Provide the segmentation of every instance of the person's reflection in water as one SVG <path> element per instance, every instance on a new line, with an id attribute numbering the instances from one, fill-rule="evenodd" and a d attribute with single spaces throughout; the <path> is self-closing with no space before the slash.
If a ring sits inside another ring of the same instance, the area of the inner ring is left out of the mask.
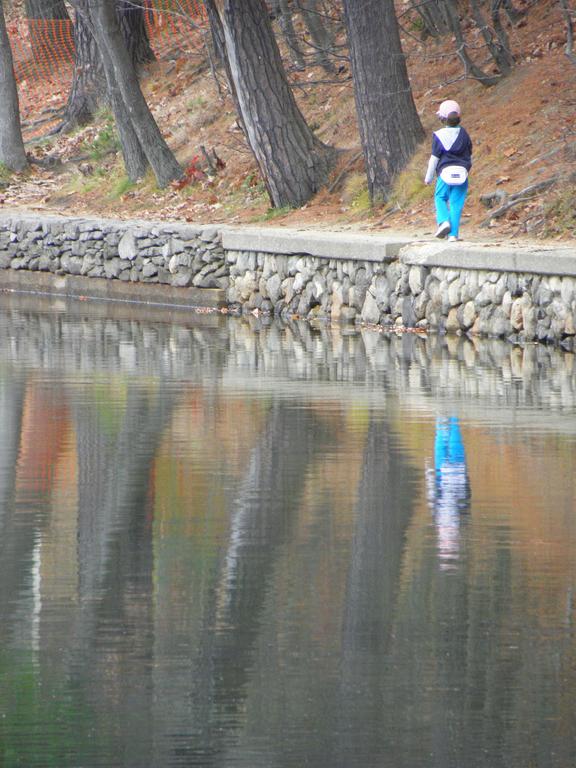
<path id="1" fill-rule="evenodd" d="M 438 558 L 441 570 L 448 570 L 456 567 L 460 553 L 462 517 L 468 512 L 470 501 L 470 486 L 464 446 L 458 420 L 454 417 L 439 417 L 436 421 L 434 456 L 434 469 L 427 472 L 428 488 L 428 497 L 434 519 L 438 541 Z"/>

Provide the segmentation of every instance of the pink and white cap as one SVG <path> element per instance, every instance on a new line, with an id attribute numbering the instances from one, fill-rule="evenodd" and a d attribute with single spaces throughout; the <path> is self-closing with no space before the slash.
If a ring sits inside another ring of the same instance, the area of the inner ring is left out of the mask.
<path id="1" fill-rule="evenodd" d="M 446 119 L 450 114 L 455 112 L 459 117 L 461 114 L 461 110 L 459 105 L 456 101 L 452 100 L 447 100 L 442 102 L 437 112 L 437 117 Z"/>

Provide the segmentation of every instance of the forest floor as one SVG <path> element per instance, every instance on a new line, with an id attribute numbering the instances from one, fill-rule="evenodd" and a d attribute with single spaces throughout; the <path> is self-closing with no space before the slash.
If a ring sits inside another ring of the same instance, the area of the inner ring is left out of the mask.
<path id="1" fill-rule="evenodd" d="M 491 89 L 463 77 L 452 39 L 420 41 L 409 35 L 404 41 L 417 108 L 428 135 L 404 173 L 399 178 L 389 202 L 378 206 L 370 206 L 355 114 L 354 98 L 346 61 L 336 78 L 330 78 L 318 67 L 290 73 L 301 108 L 320 139 L 340 149 L 339 160 L 327 187 L 301 209 L 271 209 L 266 191 L 240 129 L 230 100 L 220 95 L 215 79 L 199 56 L 172 55 L 149 66 L 143 77 L 143 88 L 157 120 L 175 154 L 186 170 L 188 180 L 158 191 L 151 175 L 134 185 L 125 176 L 110 113 L 102 111 L 96 122 L 69 135 L 33 139 L 27 146 L 30 156 L 49 162 L 46 167 L 34 164 L 20 177 L 0 175 L 0 205 L 3 210 L 15 207 L 74 215 L 84 214 L 130 218 L 178 219 L 204 223 L 212 222 L 369 231 L 396 230 L 419 237 L 434 231 L 433 189 L 423 184 L 432 131 L 439 127 L 435 112 L 443 98 L 457 98 L 463 110 L 463 122 L 474 142 L 474 166 L 470 179 L 470 193 L 464 213 L 462 236 L 466 239 L 519 237 L 569 239 L 576 235 L 576 183 L 568 180 L 538 195 L 521 194 L 522 202 L 497 219 L 479 198 L 497 192 L 510 196 L 557 175 L 566 176 L 576 171 L 576 68 L 564 54 L 565 30 L 556 3 L 544 1 L 532 6 L 517 26 L 509 29 L 516 65 L 512 73 Z M 47 101 L 38 83 L 38 98 L 29 101 L 40 106 L 27 110 L 26 121 L 41 117 Z M 211 169 L 202 148 L 219 162 Z M 469 28 L 472 43 L 476 33 Z"/>

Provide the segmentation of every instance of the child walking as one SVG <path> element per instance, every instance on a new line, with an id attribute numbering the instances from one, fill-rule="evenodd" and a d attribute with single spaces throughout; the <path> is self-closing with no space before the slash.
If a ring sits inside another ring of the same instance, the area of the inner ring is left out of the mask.
<path id="1" fill-rule="evenodd" d="M 434 175 L 438 175 L 435 192 L 435 203 L 438 228 L 434 235 L 439 238 L 447 237 L 451 241 L 458 241 L 460 221 L 468 190 L 468 174 L 472 165 L 472 142 L 466 130 L 460 126 L 461 116 L 460 107 L 456 101 L 448 100 L 441 104 L 437 114 L 445 127 L 433 133 L 432 151 L 424 181 L 427 185 L 433 181 Z"/>

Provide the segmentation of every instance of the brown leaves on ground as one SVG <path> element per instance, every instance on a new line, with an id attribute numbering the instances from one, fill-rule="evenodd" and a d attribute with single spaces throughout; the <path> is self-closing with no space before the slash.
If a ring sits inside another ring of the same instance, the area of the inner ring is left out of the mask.
<path id="1" fill-rule="evenodd" d="M 563 25 L 554 0 L 531 5 L 521 24 L 508 29 L 517 63 L 511 75 L 489 90 L 464 77 L 451 39 L 418 41 L 410 37 L 404 40 L 417 105 L 428 136 L 407 169 L 415 181 L 409 200 L 374 209 L 346 204 L 342 199 L 348 176 L 364 174 L 350 80 L 328 84 L 320 69 L 298 74 L 297 101 L 320 139 L 344 151 L 331 189 L 324 189 L 303 210 L 270 212 L 268 195 L 238 124 L 232 102 L 221 97 L 210 73 L 194 58 L 152 64 L 143 83 L 152 111 L 184 169 L 184 177 L 161 192 L 146 178 L 117 199 L 110 199 L 110 178 L 123 174 L 120 153 L 96 161 L 82 157 L 99 132 L 100 126 L 87 126 L 71 136 L 59 136 L 30 149 L 38 157 L 59 156 L 64 166 L 56 170 L 32 168 L 29 173 L 15 179 L 1 191 L 5 205 L 54 207 L 67 212 L 133 217 L 145 216 L 203 222 L 253 222 L 292 226 L 375 230 L 392 228 L 417 233 L 431 231 L 433 224 L 433 191 L 416 182 L 423 176 L 429 154 L 431 132 L 438 127 L 435 112 L 443 98 L 456 98 L 463 106 L 464 124 L 474 139 L 474 165 L 470 180 L 470 195 L 466 204 L 464 237 L 472 236 L 487 215 L 479 197 L 503 186 L 511 194 L 554 174 L 562 163 L 575 164 L 564 151 L 576 135 L 576 71 L 563 54 Z M 495 234 L 521 234 L 524 218 L 539 222 L 544 216 L 534 210 L 519 210 L 496 222 Z M 47 104 L 46 84 L 40 84 L 32 101 L 37 111 L 26 115 L 28 120 L 39 119 Z M 94 171 L 85 178 L 77 167 L 87 161 Z M 202 147 L 210 148 L 208 163 Z M 348 168 L 346 161 L 358 157 Z"/>

